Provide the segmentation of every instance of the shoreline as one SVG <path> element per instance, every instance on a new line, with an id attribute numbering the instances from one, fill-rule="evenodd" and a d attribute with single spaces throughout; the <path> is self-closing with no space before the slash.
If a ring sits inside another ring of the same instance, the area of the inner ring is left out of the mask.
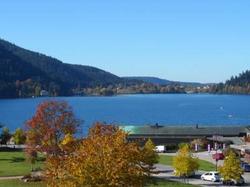
<path id="1" fill-rule="evenodd" d="M 22 97 L 12 98 L 0 98 L 0 100 L 11 100 L 28 99 L 35 99 L 48 98 L 46 99 L 53 98 L 69 98 L 73 97 L 86 98 L 99 98 L 97 97 L 109 98 L 123 96 L 129 96 L 146 95 L 144 96 L 151 95 L 191 95 L 189 96 L 196 95 L 206 95 L 223 96 L 250 96 L 250 94 L 239 94 L 217 93 L 126 93 L 128 94 L 124 94 L 106 95 L 80 95 L 62 96 L 55 96 L 37 97 Z"/>

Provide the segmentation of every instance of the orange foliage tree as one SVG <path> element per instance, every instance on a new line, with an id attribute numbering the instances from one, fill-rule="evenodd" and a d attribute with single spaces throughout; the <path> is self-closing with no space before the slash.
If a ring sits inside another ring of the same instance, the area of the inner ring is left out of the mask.
<path id="1" fill-rule="evenodd" d="M 105 125 L 97 122 L 89 131 L 89 133 L 87 137 L 79 142 L 75 141 L 75 147 L 74 151 L 66 151 L 64 155 L 57 156 L 51 155 L 46 162 L 46 174 L 49 186 L 68 186 L 72 187 L 83 186 L 97 186 L 102 187 L 110 186 L 114 187 L 143 186 L 148 180 L 153 172 L 153 164 L 157 162 L 153 144 L 150 141 L 147 146 L 141 147 L 135 142 L 128 142 L 127 139 L 128 134 L 116 126 L 110 125 Z M 72 146 L 72 139 L 67 137 L 70 141 L 62 141 L 66 143 L 60 148 L 64 150 L 67 146 L 67 142 Z"/>
<path id="2" fill-rule="evenodd" d="M 60 142 L 62 141 L 67 134 L 71 135 L 75 134 L 80 123 L 80 121 L 76 119 L 73 113 L 72 109 L 66 102 L 60 101 L 45 101 L 38 106 L 35 115 L 30 120 L 26 122 L 27 131 L 26 132 L 27 137 L 26 144 L 26 152 L 28 156 L 34 155 L 34 152 L 39 152 L 46 153 L 46 155 L 57 155 L 61 154 Z"/>

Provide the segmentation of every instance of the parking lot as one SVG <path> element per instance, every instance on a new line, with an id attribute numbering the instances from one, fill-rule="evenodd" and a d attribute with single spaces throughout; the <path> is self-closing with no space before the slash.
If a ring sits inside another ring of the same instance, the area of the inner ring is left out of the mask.
<path id="1" fill-rule="evenodd" d="M 186 182 L 192 184 L 198 185 L 206 187 L 217 186 L 224 186 L 220 183 L 222 182 L 216 182 L 204 181 L 200 179 L 200 176 L 206 171 L 201 171 L 197 172 L 195 177 L 194 178 L 190 178 L 185 180 L 180 178 L 173 175 L 173 168 L 170 166 L 163 165 L 159 164 L 157 164 L 157 170 L 160 171 L 164 171 L 157 176 L 159 177 L 168 178 L 166 179 L 182 182 Z M 210 152 L 210 153 L 206 151 L 207 152 L 202 152 L 194 153 L 193 155 L 198 158 L 202 160 L 205 160 L 214 164 L 216 163 L 214 159 L 213 161 L 212 154 L 214 153 Z M 250 187 L 250 172 L 245 172 L 243 176 L 243 179 L 244 177 L 246 183 L 245 186 L 249 186 Z M 164 154 L 172 156 L 174 156 L 177 154 L 175 153 L 162 153 Z M 218 166 L 223 165 L 223 160 L 221 160 L 217 162 Z"/>
<path id="2" fill-rule="evenodd" d="M 206 172 L 198 171 L 194 177 L 186 179 L 181 178 L 174 176 L 173 172 L 173 168 L 170 166 L 163 165 L 159 164 L 156 164 L 156 170 L 160 172 L 160 173 L 154 176 L 162 178 L 179 182 L 187 183 L 191 184 L 198 185 L 205 187 L 220 186 L 226 186 L 221 184 L 223 183 L 219 182 L 216 182 L 204 181 L 200 179 L 200 176 Z M 245 173 L 243 176 L 245 180 L 246 184 L 243 186 L 250 186 L 250 173 Z"/>

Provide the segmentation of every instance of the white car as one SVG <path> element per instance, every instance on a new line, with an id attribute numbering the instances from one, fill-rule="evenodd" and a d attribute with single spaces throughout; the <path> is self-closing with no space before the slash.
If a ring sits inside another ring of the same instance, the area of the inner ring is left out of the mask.
<path id="1" fill-rule="evenodd" d="M 212 182 L 220 181 L 220 176 L 218 172 L 210 171 L 212 172 L 203 173 L 205 174 L 201 175 L 201 180 L 214 181 Z"/>

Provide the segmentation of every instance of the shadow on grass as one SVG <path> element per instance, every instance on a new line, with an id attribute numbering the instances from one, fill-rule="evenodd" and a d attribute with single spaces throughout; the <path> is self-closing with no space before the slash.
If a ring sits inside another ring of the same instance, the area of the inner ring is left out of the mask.
<path id="1" fill-rule="evenodd" d="M 18 162 L 24 162 L 25 160 L 25 158 L 21 157 L 12 157 L 11 162 L 15 162 L 13 163 Z"/>
<path id="2" fill-rule="evenodd" d="M 21 148 L 14 148 L 4 147 L 0 147 L 0 152 L 21 152 L 24 150 Z"/>
<path id="3" fill-rule="evenodd" d="M 14 157 L 10 158 L 2 158 L 1 157 L 0 162 L 2 161 L 14 163 L 23 162 L 25 162 L 27 160 L 23 157 Z M 44 162 L 46 159 L 44 157 L 40 157 L 35 161 L 40 162 Z"/>
<path id="4" fill-rule="evenodd" d="M 46 158 L 44 157 L 38 157 L 36 161 L 39 162 L 45 162 L 46 160 Z"/>
<path id="5" fill-rule="evenodd" d="M 10 158 L 1 158 L 0 161 L 8 161 L 13 163 L 20 162 L 24 162 L 25 160 L 25 158 L 21 157 L 14 157 Z"/>

